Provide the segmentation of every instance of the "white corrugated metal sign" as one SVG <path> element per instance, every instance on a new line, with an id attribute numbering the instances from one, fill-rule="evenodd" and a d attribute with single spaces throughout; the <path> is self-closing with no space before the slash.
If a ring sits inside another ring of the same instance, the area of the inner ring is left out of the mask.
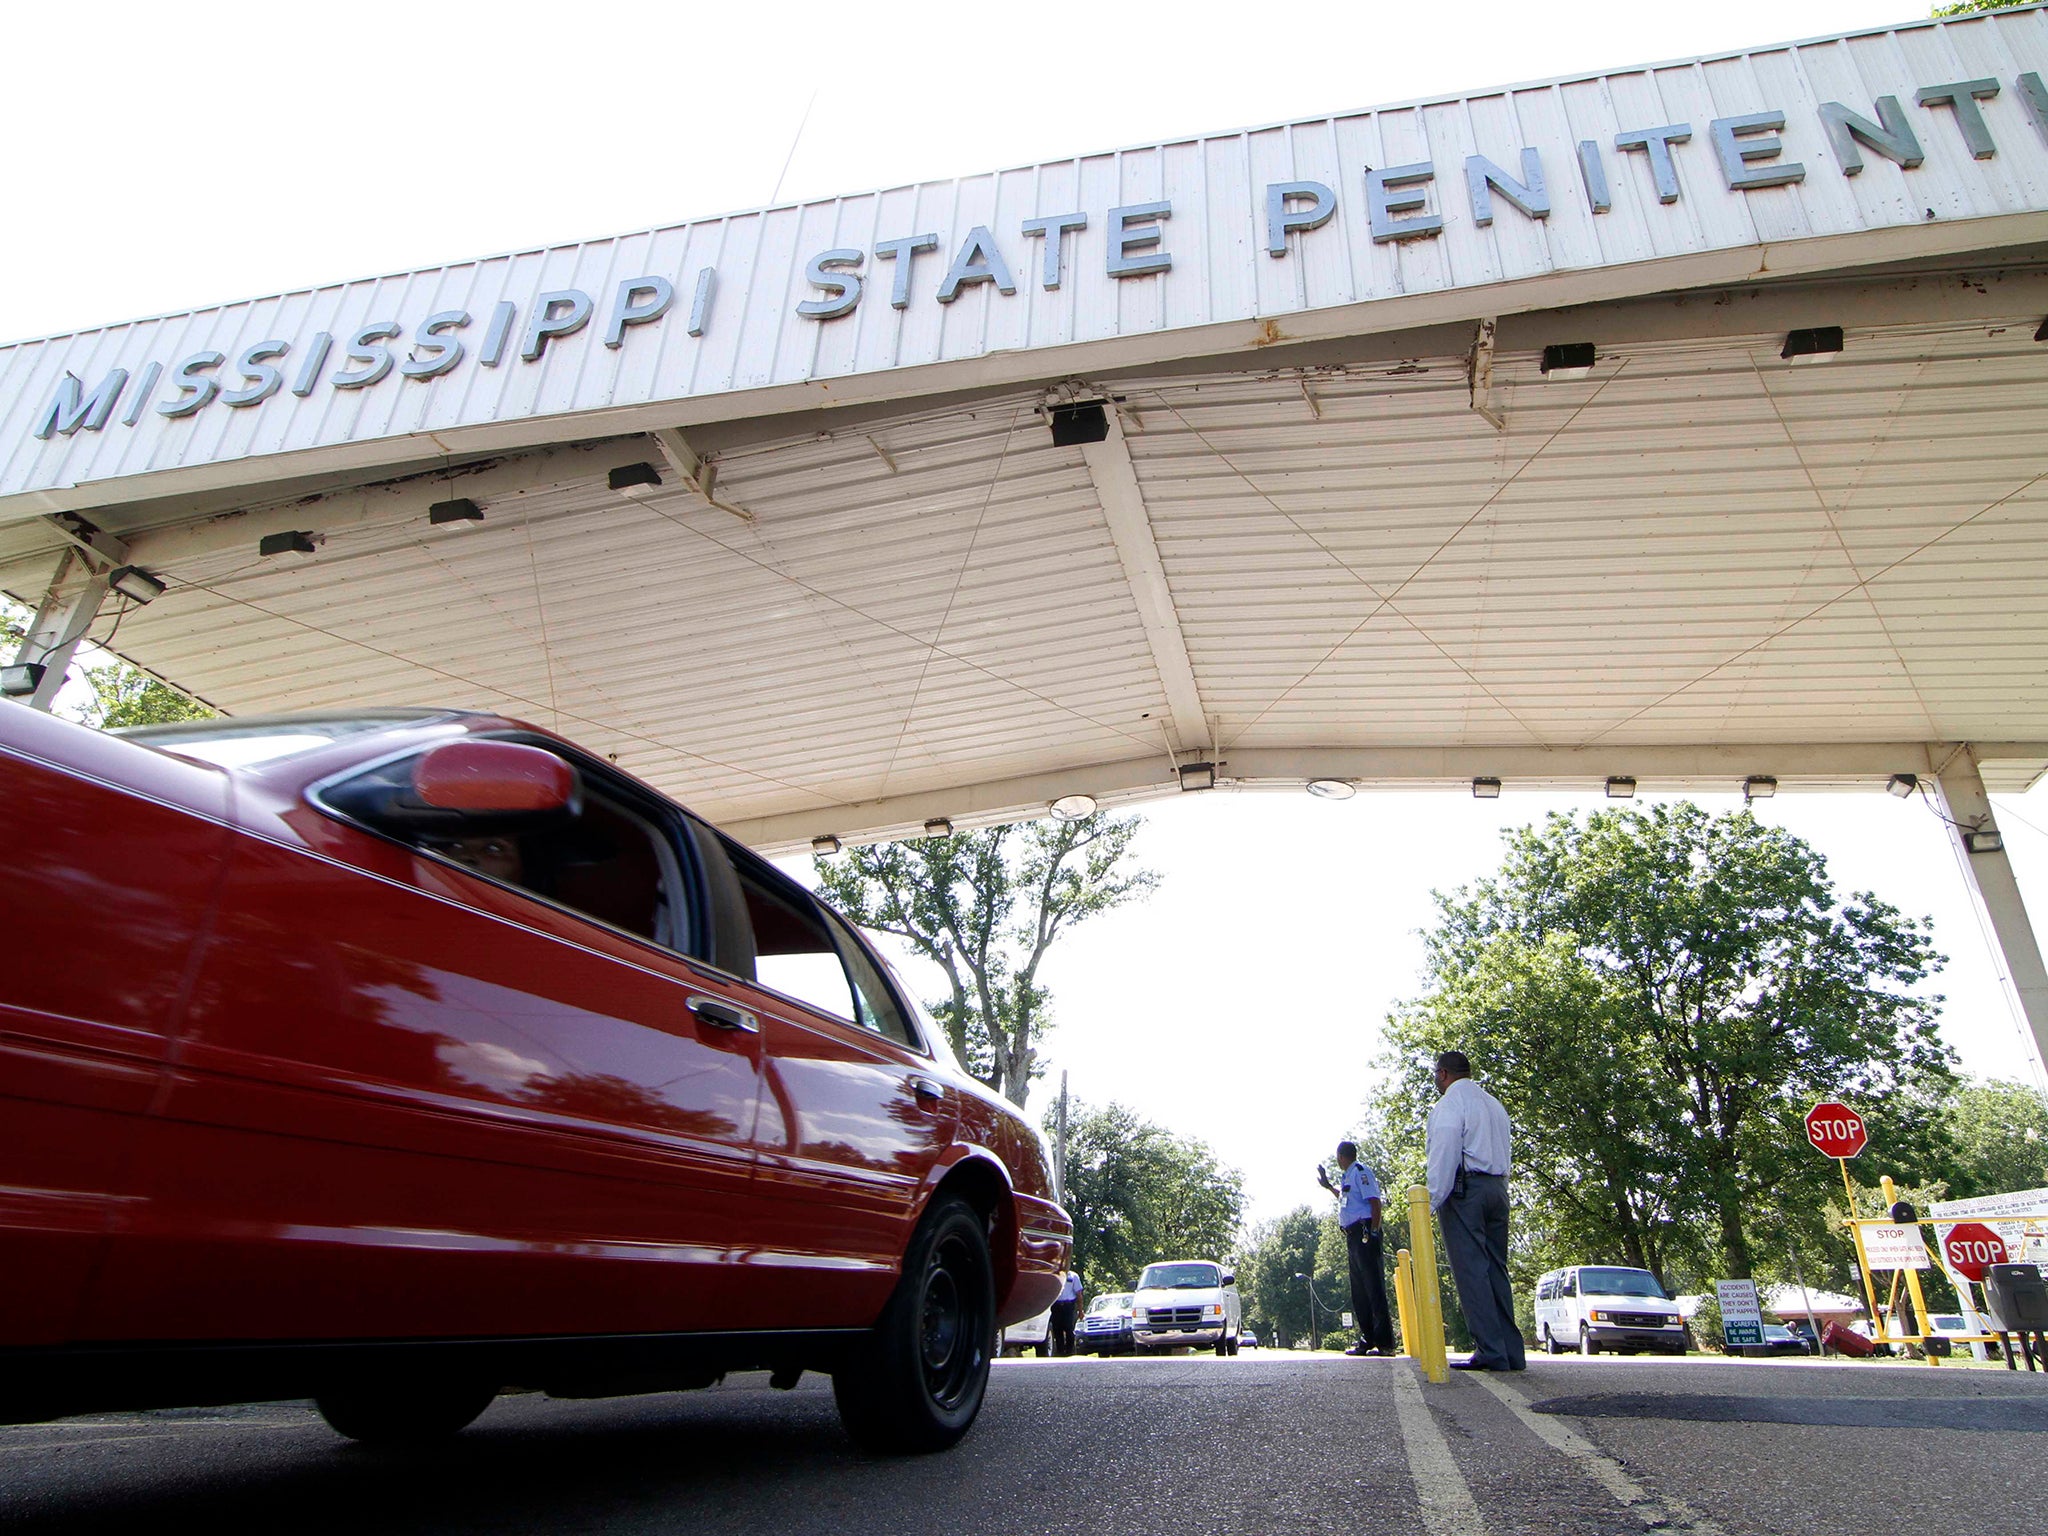
<path id="1" fill-rule="evenodd" d="M 1308 121 L 729 217 L 250 301 L 0 349 L 0 518 L 192 488 L 835 402 L 1026 379 L 1246 346 L 1577 302 L 1719 280 L 2018 243 L 2048 233 L 2048 17 L 2032 8 Z"/>

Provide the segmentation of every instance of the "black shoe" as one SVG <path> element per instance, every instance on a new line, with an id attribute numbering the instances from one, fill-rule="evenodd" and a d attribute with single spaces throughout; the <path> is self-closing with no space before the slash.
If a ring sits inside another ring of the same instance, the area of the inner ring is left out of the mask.
<path id="1" fill-rule="evenodd" d="M 1347 1347 L 1343 1352 L 1347 1357 L 1362 1357 L 1372 1352 L 1361 1344 L 1354 1343 L 1354 1345 Z"/>
<path id="2" fill-rule="evenodd" d="M 1448 1362 L 1448 1368 L 1452 1370 L 1471 1371 L 1489 1371 L 1496 1368 L 1474 1359 L 1469 1360 Z"/>

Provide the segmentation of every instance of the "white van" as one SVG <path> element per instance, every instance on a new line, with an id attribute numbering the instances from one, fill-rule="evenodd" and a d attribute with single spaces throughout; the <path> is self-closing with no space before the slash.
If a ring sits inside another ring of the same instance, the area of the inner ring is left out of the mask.
<path id="1" fill-rule="evenodd" d="M 1135 1354 L 1165 1353 L 1177 1347 L 1211 1348 L 1220 1356 L 1236 1354 L 1241 1308 L 1234 1275 L 1213 1261 L 1180 1261 L 1152 1264 L 1145 1268 L 1133 1297 L 1133 1343 Z"/>
<path id="2" fill-rule="evenodd" d="M 1656 1278 L 1645 1269 L 1613 1266 L 1580 1266 L 1547 1272 L 1539 1278 L 1533 1306 L 1538 1345 L 1554 1355 L 1572 1348 L 1587 1356 L 1608 1349 L 1626 1353 L 1649 1351 L 1682 1355 L 1688 1350 L 1688 1335 L 1678 1303 L 1668 1298 Z"/>

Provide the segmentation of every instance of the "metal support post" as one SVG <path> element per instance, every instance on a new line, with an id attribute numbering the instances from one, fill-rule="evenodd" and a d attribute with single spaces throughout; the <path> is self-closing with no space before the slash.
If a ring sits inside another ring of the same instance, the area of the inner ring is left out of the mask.
<path id="1" fill-rule="evenodd" d="M 94 571 L 91 560 L 74 548 L 61 555 L 38 609 L 13 662 L 18 665 L 39 665 L 45 669 L 33 692 L 19 697 L 18 701 L 48 712 L 65 681 L 71 659 L 109 591 L 105 578 Z"/>
<path id="2" fill-rule="evenodd" d="M 1973 751 L 1964 747 L 1939 771 L 1935 794 L 1960 862 L 1987 918 L 2000 952 L 2006 974 L 2032 1038 L 2038 1062 L 2048 1069 L 2048 971 L 1996 825 Z"/>
<path id="3" fill-rule="evenodd" d="M 1416 1294 L 1419 1350 L 1416 1356 L 1428 1380 L 1439 1384 L 1448 1380 L 1447 1353 L 1431 1210 L 1427 1188 L 1419 1186 L 1409 1189 L 1410 1236 L 1414 1254 L 1412 1284 Z"/>

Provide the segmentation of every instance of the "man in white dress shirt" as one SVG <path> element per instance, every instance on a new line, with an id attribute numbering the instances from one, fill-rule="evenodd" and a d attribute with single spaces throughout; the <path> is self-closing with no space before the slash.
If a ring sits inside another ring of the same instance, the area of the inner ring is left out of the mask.
<path id="1" fill-rule="evenodd" d="M 1436 1057 L 1434 1079 L 1439 1098 L 1428 1119 L 1426 1151 L 1428 1198 L 1439 1219 L 1463 1314 L 1475 1347 L 1469 1360 L 1452 1364 L 1455 1369 L 1517 1371 L 1525 1368 L 1524 1342 L 1516 1322 L 1506 1265 L 1509 1228 L 1507 1177 L 1511 1167 L 1511 1125 L 1500 1102 L 1470 1079 L 1470 1062 L 1461 1052 L 1447 1051 Z"/>

